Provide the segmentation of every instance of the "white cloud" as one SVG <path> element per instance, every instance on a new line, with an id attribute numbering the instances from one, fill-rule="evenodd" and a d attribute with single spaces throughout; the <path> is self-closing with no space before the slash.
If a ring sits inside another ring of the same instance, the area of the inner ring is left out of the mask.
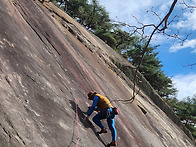
<path id="1" fill-rule="evenodd" d="M 178 29 L 181 28 L 182 28 L 195 31 L 196 29 L 196 24 L 195 26 L 196 22 L 196 10 L 193 10 L 192 14 L 190 11 L 185 12 L 183 15 L 185 19 L 185 20 L 180 21 L 175 25 Z"/>
<path id="2" fill-rule="evenodd" d="M 162 0 L 158 0 L 160 1 L 154 0 L 136 0 L 138 1 L 132 0 L 99 0 L 99 4 L 105 7 L 107 12 L 109 12 L 110 16 L 111 19 L 117 21 L 124 22 L 132 26 L 135 26 L 133 25 L 140 27 L 140 25 L 138 22 L 138 21 L 142 23 L 143 24 L 156 24 L 160 23 L 160 22 L 159 18 L 155 15 L 153 15 L 153 12 L 146 13 L 146 10 L 151 10 L 151 9 L 161 18 L 163 18 L 168 12 L 173 1 L 174 0 L 166 0 L 168 1 Z M 166 36 L 163 40 L 163 36 L 162 38 L 159 34 L 157 39 L 155 35 L 154 40 L 155 38 L 157 42 L 158 40 L 161 45 L 164 41 L 165 43 Z M 152 33 L 152 31 L 153 27 L 147 27 L 145 30 L 145 34 L 147 35 Z M 135 16 L 137 19 L 137 20 L 134 18 Z M 128 30 L 130 29 L 128 26 Z M 156 45 L 158 44 L 156 43 L 155 43 Z"/>
<path id="3" fill-rule="evenodd" d="M 191 73 L 187 75 L 177 75 L 172 78 L 173 84 L 174 82 L 174 87 L 178 89 L 179 90 L 177 96 L 178 99 L 181 100 L 184 98 L 185 98 L 189 96 L 191 97 L 196 94 L 196 75 L 195 73 Z"/>
<path id="4" fill-rule="evenodd" d="M 184 5 L 178 5 L 180 6 L 185 10 L 181 10 L 182 14 L 179 15 L 182 15 L 183 18 L 181 18 L 181 21 L 180 21 L 173 26 L 179 29 L 182 28 L 186 30 L 186 31 L 189 30 L 195 31 L 196 29 L 196 9 L 186 8 L 186 6 Z M 196 4 L 196 0 L 193 0 L 189 2 L 187 1 L 186 0 L 187 4 L 187 5 L 191 6 L 195 6 Z"/>
<path id="5" fill-rule="evenodd" d="M 196 39 L 191 39 L 193 40 L 187 40 L 183 45 L 179 44 L 174 44 L 174 45 L 170 47 L 169 52 L 177 52 L 179 50 L 186 49 L 184 48 L 189 48 L 189 47 L 194 49 L 194 51 L 192 51 L 192 53 L 196 53 L 196 48 L 195 50 L 196 47 Z"/>
<path id="6" fill-rule="evenodd" d="M 195 48 L 192 52 L 192 53 L 196 53 L 196 49 Z"/>
<path id="7" fill-rule="evenodd" d="M 156 24 L 160 23 L 159 19 L 156 15 L 152 15 L 152 13 L 146 13 L 146 10 L 150 10 L 152 9 L 158 14 L 160 18 L 163 18 L 168 12 L 170 8 L 173 1 L 174 0 L 167 0 L 167 2 L 164 0 L 137 0 L 137 2 L 134 0 L 99 0 L 99 4 L 100 4 L 105 7 L 107 12 L 109 12 L 110 16 L 110 18 L 116 21 L 119 19 L 120 22 L 125 22 L 132 26 L 135 25 L 139 27 L 139 25 L 135 18 L 131 17 L 134 16 L 136 17 L 138 21 L 144 24 Z M 175 33 L 176 29 L 180 29 L 180 34 L 183 35 L 192 31 L 196 30 L 196 10 L 195 8 L 191 14 L 190 9 L 185 9 L 183 10 L 181 9 L 186 7 L 179 1 L 176 6 L 172 14 L 175 15 L 177 14 L 181 17 L 178 19 L 182 20 L 176 23 L 174 21 L 171 26 L 174 30 Z M 169 51 L 172 52 L 176 52 L 179 50 L 184 49 L 190 47 L 194 49 L 191 53 L 196 53 L 196 38 L 188 41 L 182 46 L 178 44 L 172 46 Z M 154 35 L 153 40 L 150 42 L 157 45 L 158 43 L 161 45 L 168 41 L 167 36 L 163 36 L 158 34 L 159 35 Z M 145 30 L 145 34 L 147 35 L 151 33 L 153 28 L 151 27 L 150 27 Z M 189 4 L 190 5 L 196 5 L 196 0 L 192 0 Z M 172 15 L 170 19 L 174 18 L 173 17 Z"/>
<path id="8" fill-rule="evenodd" d="M 99 2 L 101 5 L 106 7 L 106 9 L 110 14 L 110 16 L 111 18 L 116 20 L 116 15 L 121 21 L 131 24 L 129 25 L 134 25 L 137 23 L 132 16 L 135 16 L 141 22 L 145 24 L 146 23 L 153 23 L 152 18 L 153 20 L 153 17 L 149 16 L 150 15 L 145 15 L 146 11 L 146 10 L 150 10 L 152 7 L 157 9 L 155 9 L 155 11 L 159 11 L 158 13 L 159 15 L 166 14 L 163 12 L 168 11 L 170 5 L 173 0 L 169 0 L 169 2 L 165 2 L 165 0 L 158 0 L 160 1 L 154 0 L 137 0 L 137 2 L 134 0 L 99 0 Z M 154 17 L 155 18 L 157 19 L 158 18 L 154 16 Z"/>

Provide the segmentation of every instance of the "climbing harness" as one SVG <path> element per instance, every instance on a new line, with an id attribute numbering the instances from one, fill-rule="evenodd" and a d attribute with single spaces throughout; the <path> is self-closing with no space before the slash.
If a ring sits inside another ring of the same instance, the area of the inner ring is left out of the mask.
<path id="1" fill-rule="evenodd" d="M 110 108 L 107 108 L 106 118 L 109 118 L 111 115 Z"/>

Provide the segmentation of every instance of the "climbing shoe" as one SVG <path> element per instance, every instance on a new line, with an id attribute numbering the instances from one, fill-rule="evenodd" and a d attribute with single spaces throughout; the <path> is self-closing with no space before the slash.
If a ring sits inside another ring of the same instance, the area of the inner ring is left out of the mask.
<path id="1" fill-rule="evenodd" d="M 109 145 L 108 143 L 108 147 L 113 146 L 117 146 L 117 145 L 116 141 L 112 141 Z"/>
<path id="2" fill-rule="evenodd" d="M 107 129 L 106 128 L 102 129 L 99 133 L 98 131 L 98 134 L 107 133 Z"/>

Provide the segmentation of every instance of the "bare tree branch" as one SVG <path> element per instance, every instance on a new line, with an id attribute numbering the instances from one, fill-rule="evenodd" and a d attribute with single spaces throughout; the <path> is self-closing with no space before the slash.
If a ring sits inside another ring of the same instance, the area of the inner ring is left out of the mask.
<path id="1" fill-rule="evenodd" d="M 183 3 L 186 7 L 187 8 L 192 10 L 196 8 L 196 6 L 192 6 L 187 4 L 185 1 L 186 0 L 183 0 L 182 5 Z"/>
<path id="2" fill-rule="evenodd" d="M 133 96 L 130 100 L 130 101 L 134 100 L 135 96 L 136 95 L 134 94 L 139 92 L 135 92 L 136 84 L 136 77 L 137 73 L 139 70 L 139 68 L 141 64 L 145 54 L 150 43 L 150 40 L 151 42 L 153 36 L 157 30 L 160 31 L 165 31 L 163 30 L 167 29 L 167 23 L 168 19 L 172 12 L 178 0 L 174 0 L 170 8 L 168 13 L 167 14 L 157 26 L 156 25 L 150 36 L 148 39 L 147 43 L 146 44 L 142 53 L 142 56 L 140 61 L 137 67 L 136 68 L 134 75 L 134 83 Z M 164 22 L 164 24 L 163 28 L 159 30 L 159 27 L 163 24 Z"/>
<path id="3" fill-rule="evenodd" d="M 177 29 L 175 33 L 172 29 L 170 32 L 166 31 L 167 29 L 168 31 L 168 26 L 173 22 L 178 20 L 175 20 L 180 17 L 177 15 L 173 17 L 174 18 L 169 21 L 168 21 L 175 7 L 178 0 L 173 0 L 173 2 L 167 14 L 165 15 L 163 19 L 152 9 L 151 10 L 147 10 L 146 12 L 150 12 L 154 15 L 157 16 L 160 21 L 161 22 L 157 25 L 153 24 L 144 24 L 138 21 L 138 19 L 134 16 L 133 16 L 141 27 L 139 27 L 135 25 L 131 25 L 117 21 L 117 23 L 132 29 L 132 33 L 130 33 L 131 35 L 136 33 L 140 35 L 144 40 L 144 38 L 147 39 L 147 42 L 143 50 L 141 59 L 138 65 L 135 69 L 135 71 L 133 81 L 134 85 L 133 90 L 133 95 L 130 99 L 126 100 L 124 100 L 122 101 L 129 102 L 133 102 L 136 95 L 139 93 L 140 89 L 136 91 L 136 80 L 137 74 L 141 65 L 143 59 L 149 45 L 151 41 L 153 36 L 156 34 L 160 34 L 168 36 L 168 38 L 173 38 L 178 39 L 181 43 L 182 46 L 184 42 L 185 42 L 191 33 L 185 34 L 185 37 L 183 38 L 179 37 L 180 31 Z M 148 36 L 145 35 L 145 29 L 150 27 L 154 28 L 153 29 L 152 33 Z M 183 4 L 188 8 L 192 9 L 196 8 L 196 6 L 191 6 L 189 5 L 183 0 Z M 194 63 L 194 64 L 187 65 L 192 67 L 192 66 L 196 65 L 196 63 Z"/>
<path id="4" fill-rule="evenodd" d="M 134 26 L 134 25 L 132 26 L 128 24 L 118 22 L 122 25 L 125 25 L 129 27 L 133 28 L 133 32 L 136 33 L 136 32 L 140 34 L 141 34 L 142 38 L 145 34 L 145 28 L 149 27 L 153 27 L 154 28 L 152 32 L 149 37 L 148 36 L 147 42 L 143 50 L 141 59 L 138 65 L 135 69 L 133 81 L 134 86 L 133 87 L 133 93 L 131 98 L 127 100 L 122 100 L 127 102 L 129 102 L 127 101 L 133 102 L 135 98 L 135 96 L 139 93 L 140 89 L 137 92 L 136 89 L 136 82 L 137 74 L 139 70 L 139 66 L 140 67 L 145 54 L 150 43 L 152 39 L 152 38 L 156 32 L 159 33 L 163 32 L 161 33 L 165 34 L 165 31 L 168 27 L 168 20 L 170 16 L 173 11 L 176 4 L 178 0 L 174 0 L 169 10 L 169 11 L 161 21 L 161 18 L 156 14 L 158 13 L 153 12 L 153 14 L 159 17 L 160 21 L 160 22 L 157 26 L 154 24 L 149 24 L 145 25 L 142 23 L 138 21 L 136 17 L 134 17 L 137 21 L 142 27 Z M 177 36 L 178 35 L 173 35 L 175 36 L 171 36 L 176 38 Z M 142 33 L 141 33 L 137 30 L 141 30 Z M 170 36 L 169 34 L 166 35 Z"/>
<path id="5" fill-rule="evenodd" d="M 194 65 L 195 67 L 196 63 L 192 63 L 194 64 L 183 65 L 183 67 L 189 67 L 193 68 Z"/>

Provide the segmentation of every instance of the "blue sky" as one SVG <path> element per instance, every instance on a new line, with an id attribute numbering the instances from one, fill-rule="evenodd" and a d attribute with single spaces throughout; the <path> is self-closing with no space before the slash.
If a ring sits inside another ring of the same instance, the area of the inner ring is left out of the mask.
<path id="1" fill-rule="evenodd" d="M 165 74 L 171 78 L 174 84 L 174 87 L 178 89 L 177 98 L 180 100 L 188 96 L 192 97 L 196 92 L 196 65 L 192 67 L 188 67 L 185 65 L 196 63 L 196 8 L 191 11 L 182 4 L 183 0 L 179 0 L 177 3 L 175 8 L 170 19 L 171 20 L 174 16 L 178 15 L 177 19 L 170 24 L 168 28 L 168 32 L 169 30 L 175 31 L 179 30 L 180 34 L 179 33 L 180 38 L 185 38 L 186 34 L 191 33 L 182 46 L 179 42 L 179 40 L 175 40 L 171 38 L 169 40 L 166 36 L 160 35 L 156 35 L 152 41 L 151 40 L 151 45 L 161 45 L 156 49 L 159 53 L 158 57 L 161 62 L 163 66 L 162 70 L 163 70 Z M 159 24 L 160 22 L 157 16 L 150 13 L 146 13 L 146 10 L 151 10 L 155 11 L 157 15 L 158 15 L 162 18 L 167 14 L 169 9 L 171 5 L 174 0 L 158 0 L 160 1 L 154 0 L 98 0 L 100 5 L 104 6 L 109 14 L 112 20 L 124 22 L 130 25 L 140 26 L 134 17 L 138 18 L 138 21 L 144 24 Z M 196 0 L 184 0 L 187 4 L 196 6 Z M 151 32 L 152 28 L 149 28 L 144 31 L 148 36 Z"/>

